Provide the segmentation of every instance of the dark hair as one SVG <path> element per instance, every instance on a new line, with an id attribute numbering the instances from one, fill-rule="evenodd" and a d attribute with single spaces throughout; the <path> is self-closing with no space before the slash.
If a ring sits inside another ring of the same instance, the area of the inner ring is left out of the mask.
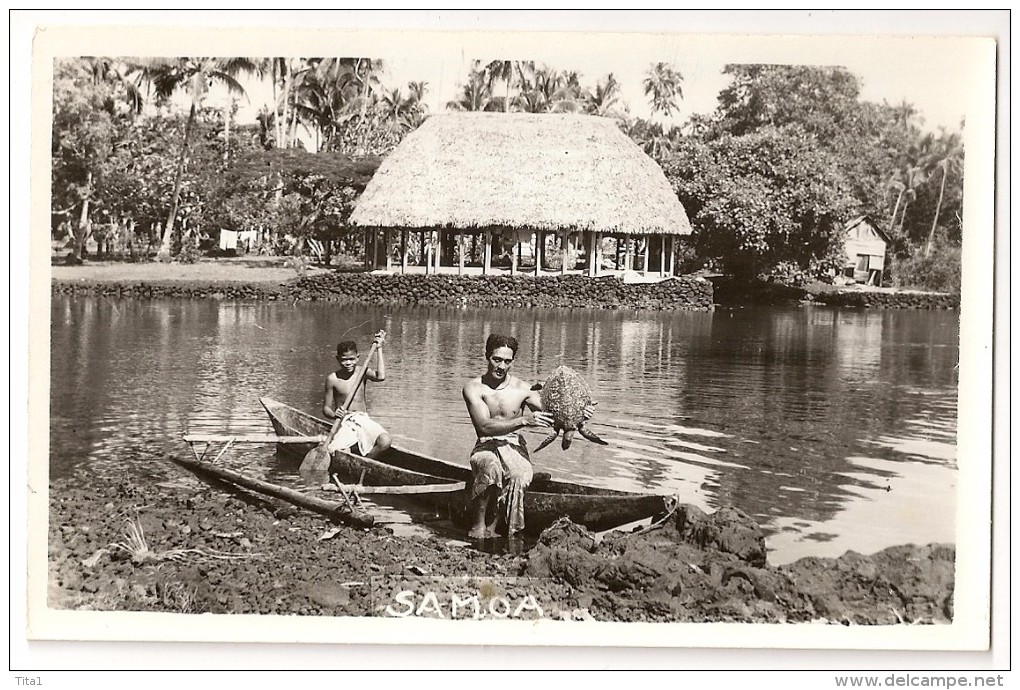
<path id="1" fill-rule="evenodd" d="M 337 346 L 336 354 L 338 358 L 347 352 L 352 351 L 357 354 L 358 352 L 358 348 L 356 342 L 352 340 L 346 340 L 341 342 Z"/>
<path id="2" fill-rule="evenodd" d="M 486 344 L 486 359 L 491 356 L 495 349 L 506 347 L 512 350 L 515 358 L 518 348 L 518 341 L 513 336 L 505 336 L 497 334 L 490 334 L 487 339 Z"/>

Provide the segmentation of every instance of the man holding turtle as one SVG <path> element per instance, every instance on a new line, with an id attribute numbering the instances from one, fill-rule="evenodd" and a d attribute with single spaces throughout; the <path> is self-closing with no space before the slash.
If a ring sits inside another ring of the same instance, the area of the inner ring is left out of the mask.
<path id="1" fill-rule="evenodd" d="M 526 427 L 550 427 L 553 423 L 552 415 L 542 412 L 541 395 L 527 382 L 509 373 L 518 349 L 518 341 L 511 336 L 491 334 L 486 341 L 485 352 L 487 367 L 486 373 L 467 382 L 462 391 L 478 439 L 471 453 L 472 487 L 470 492 L 472 525 L 468 533 L 469 539 L 495 538 L 497 525 L 501 521 L 505 523 L 509 537 L 524 529 L 524 493 L 534 475 L 525 440 L 518 432 Z M 593 408 L 585 409 L 585 419 L 592 417 Z"/>

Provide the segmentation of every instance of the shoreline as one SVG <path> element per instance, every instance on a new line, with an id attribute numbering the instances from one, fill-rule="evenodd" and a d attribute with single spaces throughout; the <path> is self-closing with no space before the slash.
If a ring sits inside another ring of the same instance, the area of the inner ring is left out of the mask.
<path id="1" fill-rule="evenodd" d="M 335 525 L 322 516 L 233 487 L 205 482 L 181 468 L 170 470 L 169 480 L 143 486 L 129 482 L 87 482 L 83 476 L 54 482 L 50 488 L 48 607 L 74 610 L 365 617 L 415 615 L 438 617 L 435 610 L 400 608 L 424 595 L 465 578 L 497 584 L 507 599 L 531 596 L 547 619 L 616 622 L 742 622 L 747 623 L 820 622 L 845 625 L 940 624 L 951 623 L 956 547 L 945 544 L 893 546 L 868 556 L 850 551 L 837 559 L 809 557 L 779 567 L 767 564 L 765 540 L 756 522 L 730 507 L 708 514 L 685 504 L 660 525 L 639 533 L 609 532 L 599 541 L 584 528 L 563 520 L 546 530 L 530 550 L 519 546 L 491 554 L 433 531 L 427 536 L 398 536 L 385 526 L 359 528 Z M 131 547 L 143 534 L 146 551 Z"/>
<path id="2" fill-rule="evenodd" d="M 272 301 L 324 301 L 365 304 L 531 308 L 560 307 L 607 309 L 710 311 L 716 307 L 791 306 L 817 305 L 852 308 L 959 309 L 960 295 L 885 288 L 862 289 L 854 287 L 811 290 L 772 284 L 736 288 L 726 281 L 714 283 L 699 276 L 680 276 L 652 282 L 630 282 L 618 276 L 590 278 L 578 275 L 439 275 L 348 272 L 319 268 L 298 271 L 268 257 L 259 260 L 205 261 L 194 264 L 128 264 L 112 263 L 52 267 L 51 294 L 82 295 L 138 299 L 163 299 L 170 298 Z"/>

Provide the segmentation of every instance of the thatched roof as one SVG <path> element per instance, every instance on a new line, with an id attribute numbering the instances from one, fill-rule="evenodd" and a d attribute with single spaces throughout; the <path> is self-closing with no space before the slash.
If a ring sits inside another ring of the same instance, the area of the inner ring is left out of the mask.
<path id="1" fill-rule="evenodd" d="M 489 226 L 549 230 L 592 230 L 617 233 L 690 234 L 688 217 L 660 168 L 608 118 L 581 115 L 477 113 L 435 114 L 409 135 L 384 160 L 356 204 L 350 223 L 366 227 L 475 229 Z"/>

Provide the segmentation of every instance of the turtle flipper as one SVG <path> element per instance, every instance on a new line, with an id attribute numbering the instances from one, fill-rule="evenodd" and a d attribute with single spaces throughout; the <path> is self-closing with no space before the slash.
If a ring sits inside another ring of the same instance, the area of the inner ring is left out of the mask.
<path id="1" fill-rule="evenodd" d="M 562 443 L 562 449 L 565 450 L 569 449 L 575 433 L 575 429 L 571 429 L 564 432 Z"/>
<path id="2" fill-rule="evenodd" d="M 554 428 L 552 432 L 534 449 L 536 453 L 552 442 L 556 439 L 560 432 L 560 428 Z"/>
<path id="3" fill-rule="evenodd" d="M 586 428 L 583 423 L 578 425 L 577 431 L 585 438 L 595 443 L 602 445 L 609 445 L 608 443 Z"/>

